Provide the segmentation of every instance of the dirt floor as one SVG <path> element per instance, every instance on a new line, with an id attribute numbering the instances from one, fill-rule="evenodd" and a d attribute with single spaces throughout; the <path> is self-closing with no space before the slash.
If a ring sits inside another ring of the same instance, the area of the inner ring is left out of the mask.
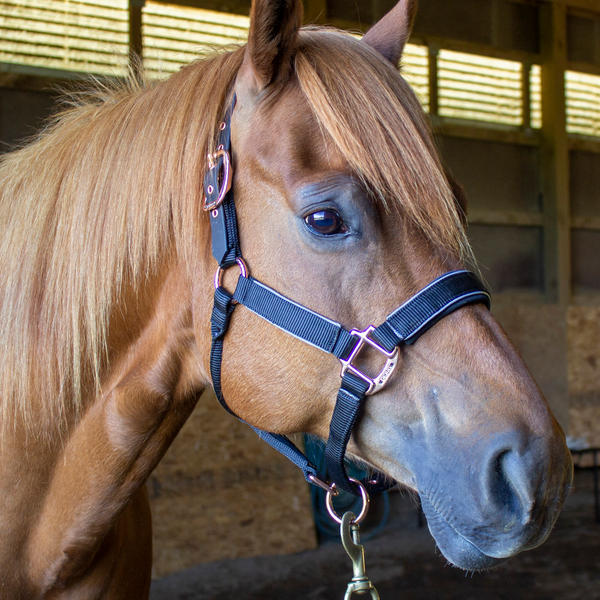
<path id="1" fill-rule="evenodd" d="M 439 553 L 426 527 L 419 528 L 414 503 L 409 497 L 393 494 L 388 526 L 372 540 L 365 542 L 367 572 L 383 600 L 600 600 L 600 525 L 595 523 L 591 471 L 577 471 L 573 489 L 554 531 L 541 547 L 519 555 L 494 570 L 468 574 L 450 566 Z M 316 551 L 279 557 L 264 557 L 207 563 L 153 582 L 150 600 L 341 600 L 352 575 L 350 560 L 341 545 L 327 541 Z"/>

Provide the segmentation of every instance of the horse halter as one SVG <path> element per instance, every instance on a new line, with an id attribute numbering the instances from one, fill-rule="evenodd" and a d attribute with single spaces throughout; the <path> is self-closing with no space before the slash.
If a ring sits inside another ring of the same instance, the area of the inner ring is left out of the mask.
<path id="1" fill-rule="evenodd" d="M 204 210 L 210 213 L 213 255 L 218 264 L 215 280 L 214 304 L 211 319 L 212 343 L 210 361 L 211 375 L 216 396 L 225 409 L 234 414 L 228 407 L 221 390 L 221 367 L 224 337 L 234 308 L 239 303 L 274 325 L 308 344 L 335 355 L 342 362 L 341 383 L 331 421 L 325 456 L 329 482 L 287 437 L 253 428 L 259 436 L 301 468 L 307 481 L 333 493 L 336 486 L 356 495 L 360 494 L 360 486 L 348 477 L 344 465 L 347 444 L 366 397 L 380 391 L 386 384 L 398 363 L 399 345 L 411 345 L 426 331 L 445 316 L 467 304 L 482 302 L 490 308 L 490 295 L 474 274 L 463 270 L 446 273 L 425 287 L 389 315 L 381 325 L 363 330 L 347 330 L 339 324 L 285 297 L 266 285 L 250 277 L 241 253 L 232 186 L 232 168 L 230 156 L 230 123 L 235 104 L 234 97 L 219 128 L 217 152 L 208 156 L 208 169 L 204 181 Z M 365 345 L 369 345 L 385 358 L 385 365 L 377 376 L 369 377 L 352 363 Z M 383 491 L 396 484 L 380 473 L 361 482 L 369 492 Z M 233 295 L 221 286 L 223 271 L 237 264 L 241 272 Z"/>

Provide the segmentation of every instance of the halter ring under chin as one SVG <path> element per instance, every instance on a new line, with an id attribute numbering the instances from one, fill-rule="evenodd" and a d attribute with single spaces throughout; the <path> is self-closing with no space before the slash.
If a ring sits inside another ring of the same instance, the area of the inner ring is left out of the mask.
<path id="1" fill-rule="evenodd" d="M 362 509 L 358 516 L 353 519 L 352 523 L 357 525 L 361 523 L 367 515 L 370 503 L 370 499 L 366 489 L 362 482 L 349 476 L 349 480 L 355 484 L 359 489 L 363 504 Z M 334 494 L 327 492 L 326 499 L 327 510 L 334 521 L 341 525 L 342 522 L 342 518 L 340 518 L 333 507 L 332 498 Z"/>

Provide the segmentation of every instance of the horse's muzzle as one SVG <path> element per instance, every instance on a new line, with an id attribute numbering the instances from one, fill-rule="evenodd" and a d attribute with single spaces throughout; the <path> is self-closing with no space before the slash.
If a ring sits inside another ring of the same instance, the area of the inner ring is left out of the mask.
<path id="1" fill-rule="evenodd" d="M 422 504 L 430 530 L 444 556 L 453 564 L 466 570 L 478 570 L 493 567 L 522 551 L 536 547 L 547 538 L 560 512 L 572 479 L 572 462 L 566 448 L 556 440 L 536 438 L 523 449 L 522 436 L 514 432 L 497 436 L 492 442 L 484 440 L 489 450 L 479 467 L 472 458 L 477 457 L 477 448 L 463 451 L 462 457 L 470 457 L 458 469 L 449 465 L 445 472 L 416 474 L 423 484 L 418 486 Z M 562 468 L 557 468 L 557 461 L 562 461 Z"/>

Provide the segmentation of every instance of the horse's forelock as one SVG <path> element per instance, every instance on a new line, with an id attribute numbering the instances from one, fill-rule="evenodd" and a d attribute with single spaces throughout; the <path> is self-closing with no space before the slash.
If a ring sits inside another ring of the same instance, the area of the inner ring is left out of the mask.
<path id="1" fill-rule="evenodd" d="M 301 31 L 296 58 L 296 71 L 302 91 L 318 121 L 341 153 L 372 193 L 388 208 L 399 206 L 435 245 L 457 257 L 470 257 L 469 247 L 452 194 L 440 163 L 426 118 L 414 94 L 404 80 L 391 65 L 370 48 L 347 34 L 322 28 L 310 28 Z"/>

